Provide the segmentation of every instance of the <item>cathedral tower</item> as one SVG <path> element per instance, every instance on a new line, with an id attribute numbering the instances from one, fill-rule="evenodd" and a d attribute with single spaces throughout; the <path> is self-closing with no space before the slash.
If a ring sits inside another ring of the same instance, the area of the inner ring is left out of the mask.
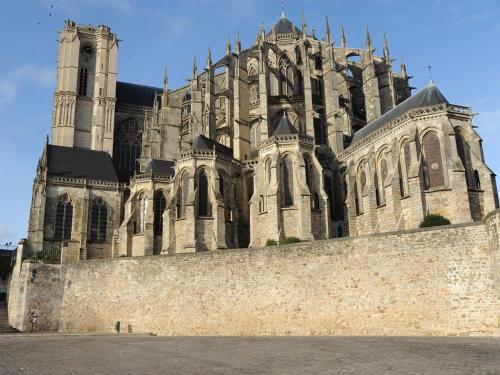
<path id="1" fill-rule="evenodd" d="M 118 45 L 116 36 L 110 32 L 109 27 L 101 25 L 96 28 L 91 26 L 77 25 L 68 19 L 60 36 L 57 76 L 57 83 L 54 102 L 52 129 L 52 144 L 70 147 L 80 147 L 94 150 L 105 151 L 111 155 L 113 151 L 114 119 L 116 96 L 116 77 Z"/>

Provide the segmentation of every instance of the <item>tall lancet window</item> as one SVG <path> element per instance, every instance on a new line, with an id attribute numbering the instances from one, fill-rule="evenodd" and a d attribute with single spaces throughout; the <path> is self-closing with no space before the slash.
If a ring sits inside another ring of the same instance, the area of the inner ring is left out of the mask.
<path id="1" fill-rule="evenodd" d="M 198 175 L 197 193 L 198 197 L 198 216 L 202 217 L 206 217 L 210 215 L 209 189 L 208 188 L 208 180 L 206 172 L 203 169 Z"/>
<path id="2" fill-rule="evenodd" d="M 283 55 L 280 60 L 279 64 L 280 78 L 280 96 L 293 96 L 294 92 L 293 91 L 294 84 L 293 70 L 289 58 L 285 55 Z"/>
<path id="3" fill-rule="evenodd" d="M 163 214 L 166 208 L 166 200 L 165 195 L 160 191 L 156 191 L 154 198 L 154 235 L 162 235 L 163 231 Z"/>
<path id="4" fill-rule="evenodd" d="M 291 159 L 289 156 L 285 156 L 282 160 L 281 165 L 281 169 L 282 201 L 282 207 L 288 207 L 293 206 L 294 202 L 293 196 L 294 192 L 293 187 L 293 164 Z"/>
<path id="5" fill-rule="evenodd" d="M 79 95 L 86 96 L 87 96 L 88 76 L 89 72 L 87 67 L 82 67 L 80 68 L 79 77 Z"/>
<path id="6" fill-rule="evenodd" d="M 96 243 L 101 243 L 106 241 L 107 223 L 107 217 L 108 211 L 106 205 L 102 199 L 98 198 L 93 202 L 91 209 L 91 222 L 90 231 L 89 242 Z"/>
<path id="7" fill-rule="evenodd" d="M 71 239 L 72 231 L 72 221 L 73 207 L 71 201 L 67 195 L 62 195 L 59 199 L 56 206 L 55 227 L 54 240 L 67 240 Z"/>
<path id="8" fill-rule="evenodd" d="M 114 157 L 113 157 L 120 181 L 128 181 L 139 169 L 139 160 L 141 156 L 142 132 L 142 127 L 138 122 L 135 117 L 129 117 L 119 123 L 115 130 L 114 151 Z"/>

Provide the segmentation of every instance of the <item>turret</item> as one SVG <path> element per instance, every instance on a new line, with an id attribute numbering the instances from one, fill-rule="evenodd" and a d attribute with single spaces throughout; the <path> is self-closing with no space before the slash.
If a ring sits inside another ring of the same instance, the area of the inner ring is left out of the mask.
<path id="1" fill-rule="evenodd" d="M 371 37 L 368 26 L 366 29 L 366 49 L 369 55 L 371 55 L 373 51 L 373 49 Z"/>
<path id="2" fill-rule="evenodd" d="M 390 56 L 388 44 L 385 32 L 384 35 L 384 57 L 386 64 L 390 66 L 392 62 Z"/>
<path id="3" fill-rule="evenodd" d="M 328 16 L 326 16 L 326 29 L 325 42 L 328 44 L 332 44 L 333 40 L 331 32 L 329 20 Z"/>
<path id="4" fill-rule="evenodd" d="M 241 52 L 241 44 L 240 39 L 239 32 L 237 32 L 235 47 L 236 51 L 234 51 L 238 54 L 242 53 Z"/>
<path id="5" fill-rule="evenodd" d="M 305 18 L 305 15 L 303 11 L 302 13 L 302 37 L 305 38 L 307 37 L 307 26 Z"/>
<path id="6" fill-rule="evenodd" d="M 343 26 L 341 28 L 341 46 L 342 48 L 346 48 L 346 39 L 345 32 Z"/>
<path id="7" fill-rule="evenodd" d="M 212 65 L 212 61 L 211 52 L 210 48 L 208 48 L 207 59 L 207 69 L 211 69 Z"/>
<path id="8" fill-rule="evenodd" d="M 229 36 L 228 36 L 226 44 L 226 56 L 230 56 L 231 54 L 231 44 Z"/>

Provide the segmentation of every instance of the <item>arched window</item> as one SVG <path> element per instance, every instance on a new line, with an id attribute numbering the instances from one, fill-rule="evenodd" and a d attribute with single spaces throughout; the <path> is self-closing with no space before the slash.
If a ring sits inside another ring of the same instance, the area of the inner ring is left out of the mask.
<path id="1" fill-rule="evenodd" d="M 88 68 L 86 67 L 82 67 L 80 68 L 79 77 L 79 95 L 86 96 L 87 96 L 88 76 Z"/>
<path id="2" fill-rule="evenodd" d="M 251 105 L 259 102 L 259 95 L 258 86 L 257 84 L 253 84 L 250 89 L 249 95 L 250 103 Z"/>
<path id="3" fill-rule="evenodd" d="M 250 79 L 256 79 L 257 75 L 257 71 L 253 65 L 252 65 L 249 67 L 248 76 Z"/>
<path id="4" fill-rule="evenodd" d="M 198 216 L 205 217 L 210 216 L 210 209 L 208 185 L 208 180 L 206 172 L 202 169 L 198 174 L 197 188 L 198 198 Z"/>
<path id="5" fill-rule="evenodd" d="M 102 199 L 98 197 L 93 203 L 91 207 L 91 212 L 90 231 L 89 242 L 94 243 L 101 243 L 106 242 L 107 226 L 107 220 L 108 210 L 106 205 Z"/>
<path id="6" fill-rule="evenodd" d="M 445 185 L 443 162 L 440 143 L 438 136 L 434 131 L 429 131 L 423 138 L 424 164 L 425 167 L 424 174 L 425 187 L 428 189 L 440 187 Z"/>
<path id="7" fill-rule="evenodd" d="M 366 186 L 367 181 L 365 168 L 364 161 L 358 167 L 356 179 L 355 191 L 356 211 L 357 214 L 363 214 L 363 196 Z"/>
<path id="8" fill-rule="evenodd" d="M 249 203 L 252 198 L 254 193 L 254 181 L 253 176 L 250 176 L 247 181 L 247 191 L 248 196 L 247 198 Z"/>
<path id="9" fill-rule="evenodd" d="M 296 91 L 296 95 L 301 96 L 303 95 L 304 89 L 303 80 L 303 76 L 301 72 L 299 71 L 297 71 L 296 78 L 296 83 L 295 87 Z"/>
<path id="10" fill-rule="evenodd" d="M 377 200 L 377 206 L 381 206 L 385 205 L 385 184 L 388 173 L 387 160 L 382 156 L 378 164 L 378 172 L 375 173 L 376 194 Z"/>
<path id="11" fill-rule="evenodd" d="M 183 97 L 181 115 L 182 119 L 185 119 L 189 117 L 191 112 L 191 109 L 192 93 L 190 89 Z"/>
<path id="12" fill-rule="evenodd" d="M 136 218 L 134 228 L 134 232 L 135 234 L 142 233 L 144 232 L 147 212 L 147 204 L 148 206 L 147 198 L 146 194 L 142 194 L 138 196 L 136 203 L 136 215 L 135 213 Z"/>
<path id="13" fill-rule="evenodd" d="M 401 197 L 405 197 L 409 196 L 408 173 L 411 163 L 411 157 L 409 141 L 405 140 L 401 145 L 399 161 L 398 163 L 399 179 Z"/>
<path id="14" fill-rule="evenodd" d="M 156 191 L 154 198 L 153 206 L 154 212 L 154 235 L 162 235 L 163 231 L 163 214 L 166 208 L 166 200 L 165 195 L 160 191 Z"/>
<path id="15" fill-rule="evenodd" d="M 465 170 L 465 174 L 466 182 L 468 188 L 475 188 L 475 184 L 473 176 L 472 166 L 470 145 L 468 143 L 462 131 L 457 129 L 455 133 L 456 142 L 458 155 L 462 163 Z"/>
<path id="16" fill-rule="evenodd" d="M 279 64 L 280 78 L 280 96 L 293 96 L 294 91 L 293 90 L 294 85 L 293 78 L 294 80 L 293 74 L 293 70 L 289 58 L 285 55 L 283 55 L 280 60 Z"/>
<path id="17" fill-rule="evenodd" d="M 293 164 L 291 159 L 289 156 L 285 156 L 282 160 L 281 164 L 282 186 L 282 207 L 288 207 L 293 206 L 294 202 L 293 195 L 294 194 L 293 187 Z"/>
<path id="18" fill-rule="evenodd" d="M 271 159 L 267 159 L 265 166 L 266 178 L 266 188 L 270 185 L 271 181 Z"/>
<path id="19" fill-rule="evenodd" d="M 322 70 L 323 63 L 322 61 L 322 57 L 320 53 L 319 53 L 314 56 L 315 65 L 315 69 L 320 70 Z"/>
<path id="20" fill-rule="evenodd" d="M 56 206 L 55 227 L 54 240 L 66 240 L 71 239 L 72 231 L 72 221 L 73 207 L 71 201 L 67 195 L 62 195 L 59 199 Z"/>
<path id="21" fill-rule="evenodd" d="M 114 163 L 117 170 L 119 179 L 122 181 L 128 181 L 139 169 L 139 160 L 141 156 L 142 132 L 142 127 L 134 117 L 129 117 L 119 123 L 115 130 L 114 149 Z"/>
<path id="22" fill-rule="evenodd" d="M 474 170 L 474 181 L 475 185 L 474 188 L 477 189 L 481 189 L 481 187 L 480 176 L 478 170 Z"/>

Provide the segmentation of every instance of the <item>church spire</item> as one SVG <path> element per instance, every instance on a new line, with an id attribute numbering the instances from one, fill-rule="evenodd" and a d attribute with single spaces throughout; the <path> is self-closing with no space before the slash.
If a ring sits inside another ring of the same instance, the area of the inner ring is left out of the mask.
<path id="1" fill-rule="evenodd" d="M 285 15 L 284 4 L 284 0 L 281 0 L 281 17 L 282 19 L 286 18 Z"/>
<path id="2" fill-rule="evenodd" d="M 238 55 L 241 51 L 241 45 L 239 32 L 238 30 L 236 37 L 236 47 L 235 45 L 236 52 Z"/>
<path id="3" fill-rule="evenodd" d="M 305 18 L 305 15 L 303 11 L 302 13 L 302 35 L 305 37 L 307 34 L 307 26 Z"/>
<path id="4" fill-rule="evenodd" d="M 373 51 L 371 37 L 368 26 L 367 25 L 366 32 L 366 47 L 367 51 L 371 54 Z"/>
<path id="5" fill-rule="evenodd" d="M 166 94 L 168 90 L 168 71 L 166 65 L 164 69 L 163 84 L 163 88 L 164 94 Z"/>
<path id="6" fill-rule="evenodd" d="M 384 35 L 384 59 L 385 59 L 387 64 L 391 64 L 391 62 L 389 50 L 387 38 L 385 32 Z"/>
<path id="7" fill-rule="evenodd" d="M 228 34 L 226 45 L 226 55 L 229 56 L 231 55 L 231 43 L 229 35 Z"/>
<path id="8" fill-rule="evenodd" d="M 346 48 L 346 38 L 344 28 L 345 27 L 341 26 L 341 46 L 342 48 Z"/>
<path id="9" fill-rule="evenodd" d="M 332 42 L 332 37 L 329 20 L 328 16 L 326 16 L 326 37 L 325 39 L 326 43 L 331 44 Z"/>
<path id="10" fill-rule="evenodd" d="M 408 78 L 407 74 L 407 70 L 406 65 L 404 61 L 404 57 L 405 56 L 401 55 L 401 59 L 400 70 L 401 77 L 405 79 Z"/>
<path id="11" fill-rule="evenodd" d="M 197 77 L 197 65 L 196 56 L 194 57 L 193 68 L 193 73 L 192 71 L 193 77 L 192 77 L 194 81 Z"/>
<path id="12" fill-rule="evenodd" d="M 207 69 L 210 69 L 212 65 L 211 49 L 209 48 L 208 47 L 207 60 Z"/>

